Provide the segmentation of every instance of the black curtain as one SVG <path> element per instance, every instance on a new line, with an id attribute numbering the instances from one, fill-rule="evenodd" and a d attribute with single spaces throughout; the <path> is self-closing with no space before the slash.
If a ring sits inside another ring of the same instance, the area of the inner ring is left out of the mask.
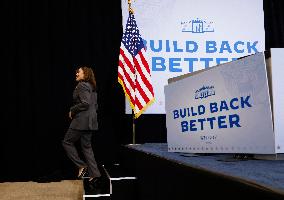
<path id="1" fill-rule="evenodd" d="M 61 142 L 69 125 L 68 111 L 72 101 L 72 94 L 75 84 L 75 70 L 78 65 L 88 65 L 94 69 L 98 84 L 99 124 L 99 130 L 94 139 L 94 150 L 99 163 L 116 162 L 117 156 L 116 147 L 123 143 L 130 143 L 131 125 L 124 113 L 124 96 L 123 92 L 117 83 L 117 67 L 120 43 L 122 34 L 120 1 L 109 2 L 64 0 L 58 1 L 45 1 L 5 1 L 4 12 L 5 29 L 1 29 L 6 33 L 3 39 L 5 43 L 5 57 L 6 63 L 3 69 L 9 79 L 3 86 L 5 90 L 4 101 L 5 117 L 5 131 L 1 131 L 1 144 L 4 159 L 1 159 L 2 166 L 5 168 L 1 177 L 5 180 L 14 178 L 18 180 L 30 179 L 50 173 L 58 169 L 70 169 L 74 166 L 66 157 L 62 147 Z M 126 128 L 129 123 L 129 130 Z"/>
<path id="2" fill-rule="evenodd" d="M 264 0 L 263 7 L 264 5 L 264 14 L 265 34 L 265 47 L 267 51 L 271 48 L 284 48 L 284 1 L 280 0 Z"/>
<path id="3" fill-rule="evenodd" d="M 120 145 L 132 143 L 132 117 L 124 114 L 124 97 L 123 90 L 117 82 L 117 69 L 119 50 L 122 33 L 122 21 L 120 1 L 100 1 L 88 0 L 82 1 L 70 0 L 50 1 L 46 0 L 36 1 L 11 1 L 5 0 L 3 4 L 2 19 L 2 49 L 4 49 L 2 67 L 2 91 L 2 117 L 1 146 L 1 164 L 3 168 L 0 175 L 0 181 L 29 180 L 60 170 L 64 172 L 73 170 L 74 166 L 65 155 L 61 143 L 69 124 L 68 113 L 72 98 L 72 92 L 75 85 L 75 68 L 79 65 L 89 65 L 95 70 L 98 86 L 99 120 L 99 130 L 93 140 L 95 155 L 100 164 L 119 162 L 118 149 Z M 266 49 L 274 47 L 284 47 L 283 0 L 264 0 L 265 25 L 266 37 Z M 153 142 L 166 142 L 166 130 L 165 115 L 142 115 L 136 122 L 136 143 Z"/>

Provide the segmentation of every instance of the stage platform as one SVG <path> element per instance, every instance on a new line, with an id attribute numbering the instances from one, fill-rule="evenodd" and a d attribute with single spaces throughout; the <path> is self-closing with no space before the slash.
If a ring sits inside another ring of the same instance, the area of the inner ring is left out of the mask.
<path id="1" fill-rule="evenodd" d="M 145 143 L 147 144 L 127 145 L 123 146 L 122 150 L 123 154 L 124 164 L 129 167 L 129 171 L 136 175 L 139 183 L 138 188 L 140 199 L 185 199 L 193 195 L 197 195 L 200 197 L 214 197 L 219 198 L 237 197 L 244 198 L 251 195 L 264 199 L 284 199 L 284 160 L 257 160 L 252 158 L 248 159 L 235 159 L 232 154 L 203 154 L 175 153 L 167 152 L 167 143 Z"/>

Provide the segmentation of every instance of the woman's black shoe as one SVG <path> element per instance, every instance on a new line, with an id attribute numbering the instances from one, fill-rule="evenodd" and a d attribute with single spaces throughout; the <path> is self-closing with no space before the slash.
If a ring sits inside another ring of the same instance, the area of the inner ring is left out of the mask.
<path id="1" fill-rule="evenodd" d="M 96 178 L 92 178 L 92 180 L 88 180 L 88 182 L 89 184 L 94 186 L 98 184 L 100 177 L 94 177 Z"/>
<path id="2" fill-rule="evenodd" d="M 96 177 L 91 180 L 86 180 L 87 185 L 86 183 L 87 191 L 90 192 L 94 192 L 99 193 L 100 189 L 99 182 L 100 182 L 100 178 L 98 177 Z"/>

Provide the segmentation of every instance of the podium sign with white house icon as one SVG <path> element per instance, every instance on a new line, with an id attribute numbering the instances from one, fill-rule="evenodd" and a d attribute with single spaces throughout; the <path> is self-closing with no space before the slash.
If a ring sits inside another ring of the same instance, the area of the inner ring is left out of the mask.
<path id="1" fill-rule="evenodd" d="M 279 68 L 267 68 L 265 60 L 264 53 L 257 53 L 238 60 L 170 79 L 169 84 L 165 86 L 167 135 L 168 149 L 171 152 L 212 153 L 242 153 L 267 154 L 284 153 L 284 130 L 279 121 L 276 129 L 274 131 L 273 123 L 276 119 L 273 115 L 271 103 L 272 99 L 271 94 L 284 92 L 284 83 L 283 79 L 278 78 L 277 82 L 273 82 L 273 87 L 269 87 L 271 82 L 270 78 L 273 74 L 277 74 L 277 70 L 284 70 Z M 284 115 L 284 109 L 275 111 L 279 118 Z M 283 105 L 284 99 L 281 100 Z M 279 100 L 277 102 L 280 106 Z"/>

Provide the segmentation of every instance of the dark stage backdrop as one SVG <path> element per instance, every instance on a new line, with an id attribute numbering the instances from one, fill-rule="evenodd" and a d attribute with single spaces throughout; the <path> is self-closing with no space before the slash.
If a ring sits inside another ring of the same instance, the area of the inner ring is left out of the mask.
<path id="1" fill-rule="evenodd" d="M 1 181 L 32 180 L 49 174 L 62 175 L 68 177 L 68 172 L 72 173 L 75 168 L 66 156 L 61 144 L 62 139 L 69 125 L 68 113 L 72 100 L 72 92 L 75 85 L 75 68 L 79 65 L 90 65 L 95 71 L 98 87 L 99 119 L 99 130 L 93 141 L 96 158 L 100 164 L 119 162 L 118 146 L 122 144 L 132 143 L 132 117 L 124 114 L 124 96 L 123 91 L 117 81 L 117 69 L 119 50 L 122 33 L 120 0 L 110 1 L 96 1 L 92 0 L 86 1 L 70 0 L 50 1 L 46 0 L 36 1 L 11 1 L 5 0 L 2 9 L 3 16 L 2 37 L 4 50 L 2 66 L 2 78 L 6 79 L 2 86 L 2 117 L 1 146 L 1 165 L 3 169 L 0 175 Z M 273 47 L 284 47 L 284 31 L 283 0 L 264 0 L 266 43 L 266 49 Z M 142 115 L 136 122 L 136 143 L 153 142 L 166 142 L 166 130 L 165 115 Z"/>

